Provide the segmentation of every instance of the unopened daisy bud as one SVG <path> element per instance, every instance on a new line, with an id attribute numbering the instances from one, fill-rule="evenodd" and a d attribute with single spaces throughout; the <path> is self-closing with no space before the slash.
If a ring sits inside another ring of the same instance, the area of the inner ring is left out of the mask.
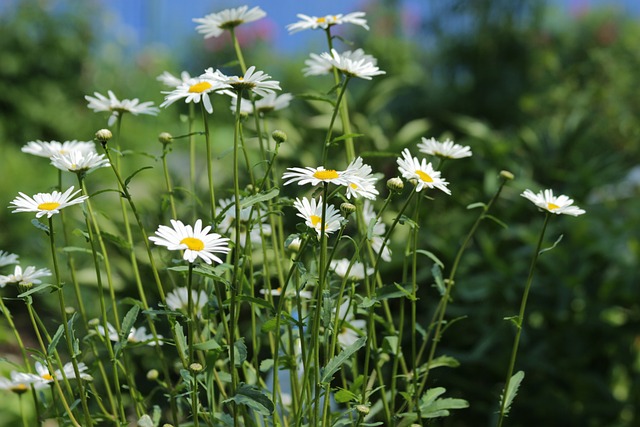
<path id="1" fill-rule="evenodd" d="M 391 191 L 398 194 L 402 193 L 402 192 L 404 188 L 404 182 L 398 177 L 392 177 L 394 178 L 390 178 L 387 182 L 387 188 Z"/>
<path id="2" fill-rule="evenodd" d="M 101 129 L 96 132 L 95 137 L 96 140 L 101 143 L 103 147 L 106 146 L 107 142 L 111 139 L 113 135 L 111 131 L 108 129 Z"/>
<path id="3" fill-rule="evenodd" d="M 193 363 L 189 365 L 190 370 L 197 373 L 203 370 L 203 366 L 199 363 Z"/>
<path id="4" fill-rule="evenodd" d="M 342 213 L 344 217 L 348 217 L 351 214 L 356 211 L 356 206 L 350 203 L 346 202 L 345 202 L 340 205 L 340 210 Z"/>
<path id="5" fill-rule="evenodd" d="M 19 283 L 18 286 L 19 292 L 22 293 L 29 291 L 33 286 L 33 283 Z"/>
<path id="6" fill-rule="evenodd" d="M 370 409 L 368 406 L 361 404 L 360 405 L 356 405 L 356 409 L 359 413 L 364 415 L 368 415 L 370 411 Z"/>
<path id="7" fill-rule="evenodd" d="M 159 374 L 158 370 L 154 369 L 152 369 L 147 372 L 146 376 L 148 380 L 153 381 L 157 380 L 159 376 Z"/>
<path id="8" fill-rule="evenodd" d="M 277 144 L 279 144 L 287 141 L 287 135 L 284 131 L 278 130 L 274 130 L 272 133 L 272 137 Z"/>
<path id="9" fill-rule="evenodd" d="M 171 143 L 173 138 L 171 134 L 167 132 L 163 132 L 159 134 L 158 138 L 159 142 L 163 144 L 164 145 L 170 144 Z"/>
<path id="10" fill-rule="evenodd" d="M 513 180 L 514 178 L 514 174 L 509 171 L 505 170 L 501 170 L 499 175 L 506 180 Z"/>
<path id="11" fill-rule="evenodd" d="M 66 309 L 65 310 L 66 314 L 71 315 L 76 311 L 74 307 L 68 306 L 64 308 Z"/>
<path id="12" fill-rule="evenodd" d="M 300 238 L 296 237 L 288 244 L 287 249 L 293 252 L 297 252 L 300 250 L 301 240 Z"/>
<path id="13" fill-rule="evenodd" d="M 100 320 L 98 318 L 94 318 L 90 320 L 89 319 L 88 325 L 93 328 L 94 328 L 100 325 Z"/>
<path id="14" fill-rule="evenodd" d="M 168 423 L 164 423 L 162 427 L 174 427 L 174 425 Z"/>

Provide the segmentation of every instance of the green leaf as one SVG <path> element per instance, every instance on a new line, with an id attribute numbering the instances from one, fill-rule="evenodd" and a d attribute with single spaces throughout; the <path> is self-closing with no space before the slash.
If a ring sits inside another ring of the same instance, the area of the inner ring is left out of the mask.
<path id="1" fill-rule="evenodd" d="M 133 177 L 142 171 L 147 169 L 151 169 L 154 167 L 150 166 L 144 166 L 146 167 L 139 168 L 139 169 L 135 171 L 125 179 L 124 184 L 125 187 L 129 187 L 128 186 Z"/>
<path id="2" fill-rule="evenodd" d="M 193 345 L 193 348 L 197 350 L 207 351 L 216 350 L 221 350 L 222 347 L 220 345 L 215 339 L 211 339 L 204 342 L 197 343 Z"/>
<path id="3" fill-rule="evenodd" d="M 500 408 L 503 408 L 502 410 L 504 415 L 508 415 L 511 405 L 518 391 L 520 385 L 526 374 L 522 371 L 518 371 L 510 378 L 508 389 L 502 393 L 500 400 Z M 503 398 L 504 399 L 504 409 L 503 407 Z"/>
<path id="4" fill-rule="evenodd" d="M 508 225 L 496 217 L 492 215 L 487 215 L 484 215 L 484 217 L 493 221 L 505 229 L 508 229 Z"/>
<path id="5" fill-rule="evenodd" d="M 188 346 L 186 338 L 181 324 L 176 321 L 173 326 L 175 338 L 175 343 L 177 350 L 181 356 L 182 359 L 187 359 L 187 350 Z"/>
<path id="6" fill-rule="evenodd" d="M 265 359 L 260 362 L 259 370 L 262 372 L 266 372 L 272 369 L 274 364 L 274 360 L 272 359 Z"/>
<path id="7" fill-rule="evenodd" d="M 250 207 L 258 203 L 264 202 L 272 199 L 279 195 L 279 188 L 272 188 L 271 190 L 253 195 L 242 199 L 240 202 L 240 208 L 243 209 Z"/>
<path id="8" fill-rule="evenodd" d="M 32 219 L 31 222 L 33 226 L 40 230 L 45 232 L 48 236 L 50 234 L 50 230 L 48 226 L 48 225 L 45 224 L 36 219 Z"/>
<path id="9" fill-rule="evenodd" d="M 350 134 L 345 134 L 339 137 L 337 137 L 331 140 L 330 143 L 333 143 L 348 139 L 358 138 L 359 137 L 364 136 L 364 134 L 354 133 L 348 133 Z"/>
<path id="10" fill-rule="evenodd" d="M 367 338 L 365 335 L 356 340 L 353 344 L 347 347 L 341 352 L 329 361 L 322 371 L 320 382 L 326 384 L 328 384 L 332 380 L 333 376 L 341 367 L 345 363 L 349 360 L 352 355 L 365 345 Z"/>
<path id="11" fill-rule="evenodd" d="M 379 301 L 396 298 L 405 297 L 411 296 L 411 289 L 409 283 L 403 286 L 399 284 L 395 283 L 392 285 L 386 285 L 376 291 L 376 300 Z"/>
<path id="12" fill-rule="evenodd" d="M 442 387 L 437 387 L 426 391 L 426 392 L 420 400 L 420 413 L 422 418 L 435 418 L 447 416 L 449 415 L 449 410 L 454 409 L 461 409 L 466 408 L 470 405 L 466 400 L 454 398 L 438 398 L 447 390 Z"/>
<path id="13" fill-rule="evenodd" d="M 52 355 L 54 353 L 58 343 L 62 336 L 64 332 L 64 326 L 61 324 L 52 338 L 47 348 L 47 353 L 48 355 Z"/>
<path id="14" fill-rule="evenodd" d="M 317 101 L 321 101 L 326 102 L 332 105 L 333 106 L 335 106 L 335 98 L 331 96 L 326 95 L 317 93 L 312 93 L 306 92 L 308 93 L 295 94 L 296 98 L 304 99 L 308 100 Z"/>
<path id="15" fill-rule="evenodd" d="M 482 202 L 477 202 L 475 203 L 474 203 L 467 205 L 466 209 L 469 210 L 475 209 L 481 207 L 484 209 L 486 209 L 486 204 Z"/>
<path id="16" fill-rule="evenodd" d="M 346 403 L 350 401 L 354 401 L 357 400 L 357 395 L 350 391 L 345 389 L 341 389 L 335 393 L 334 397 L 337 403 Z"/>
<path id="17" fill-rule="evenodd" d="M 429 365 L 429 369 L 432 369 L 440 367 L 446 367 L 455 368 L 459 366 L 460 362 L 456 359 L 450 356 L 443 355 L 433 359 Z"/>
<path id="18" fill-rule="evenodd" d="M 431 271 L 435 281 L 436 286 L 441 296 L 445 294 L 446 290 L 444 280 L 442 275 L 442 271 L 440 266 L 436 262 L 432 267 Z"/>
<path id="19" fill-rule="evenodd" d="M 444 263 L 438 259 L 436 255 L 429 251 L 419 249 L 415 251 L 417 252 L 415 253 L 421 254 L 426 256 L 432 260 L 438 265 L 439 265 L 441 269 L 444 269 L 445 267 Z"/>
<path id="20" fill-rule="evenodd" d="M 234 343 L 234 353 L 235 351 L 234 358 L 235 358 L 234 362 L 235 366 L 242 366 L 242 364 L 247 358 L 247 354 L 248 354 L 246 345 L 244 341 L 244 337 L 237 339 Z"/>
<path id="21" fill-rule="evenodd" d="M 122 350 L 126 345 L 128 341 L 128 336 L 131 330 L 134 326 L 136 320 L 140 310 L 140 307 L 136 305 L 132 306 L 124 317 L 121 326 L 119 341 L 114 347 L 114 356 L 117 357 Z"/>
<path id="22" fill-rule="evenodd" d="M 26 291 L 22 293 L 17 296 L 19 298 L 23 298 L 27 296 L 41 291 L 47 288 L 51 287 L 55 289 L 55 285 L 46 283 L 43 283 Z"/>
<path id="23" fill-rule="evenodd" d="M 91 249 L 87 248 L 71 246 L 67 246 L 62 248 L 62 251 L 67 253 L 78 252 L 85 253 L 91 255 L 93 255 L 93 251 Z M 96 252 L 97 257 L 101 260 L 104 258 L 103 254 L 99 252 Z"/>
<path id="24" fill-rule="evenodd" d="M 256 305 L 264 308 L 272 312 L 276 311 L 272 304 L 268 301 L 264 299 L 254 297 L 247 295 L 238 295 L 236 301 L 240 302 L 244 301 L 250 303 L 250 305 Z"/>
<path id="25" fill-rule="evenodd" d="M 238 404 L 244 405 L 264 416 L 268 416 L 272 414 L 275 408 L 273 403 L 266 393 L 266 392 L 256 387 L 242 383 L 237 390 L 236 395 L 224 401 L 224 403 L 232 402 L 232 401 Z"/>
<path id="26" fill-rule="evenodd" d="M 105 240 L 109 240 L 110 241 L 122 249 L 129 251 L 131 250 L 131 246 L 128 241 L 125 240 L 120 237 L 113 234 L 107 232 L 101 231 L 101 235 Z"/>
<path id="27" fill-rule="evenodd" d="M 389 353 L 387 354 L 397 355 L 398 347 L 398 337 L 396 336 L 385 336 L 382 343 L 382 348 L 384 352 Z"/>
<path id="28" fill-rule="evenodd" d="M 559 244 L 563 237 L 561 234 L 551 247 L 546 248 L 539 251 L 538 255 L 540 255 L 544 253 L 553 249 Z"/>

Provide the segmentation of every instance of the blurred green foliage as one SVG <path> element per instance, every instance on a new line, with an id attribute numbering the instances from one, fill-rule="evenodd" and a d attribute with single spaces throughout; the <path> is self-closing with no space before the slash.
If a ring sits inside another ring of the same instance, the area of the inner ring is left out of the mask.
<path id="1" fill-rule="evenodd" d="M 474 217 L 464 209 L 467 204 L 485 200 L 495 191 L 499 169 L 512 170 L 517 179 L 506 188 L 493 213 L 510 226 L 506 230 L 491 222 L 483 223 L 461 265 L 448 318 L 467 317 L 447 330 L 439 350 L 462 361 L 460 368 L 435 371 L 431 381 L 470 402 L 470 408 L 431 425 L 461 426 L 493 424 L 513 336 L 513 327 L 502 319 L 517 312 L 533 246 L 544 216 L 518 195 L 525 189 L 551 188 L 574 198 L 588 213 L 579 219 L 554 217 L 547 234 L 547 247 L 563 234 L 558 247 L 540 257 L 516 368 L 527 372 L 507 423 L 511 426 L 631 427 L 640 421 L 640 306 L 638 297 L 640 245 L 640 183 L 629 172 L 640 163 L 640 99 L 638 85 L 640 23 L 616 13 L 595 11 L 579 16 L 553 16 L 543 2 L 471 0 L 433 1 L 434 21 L 425 21 L 416 40 L 406 40 L 396 1 L 380 2 L 367 11 L 372 30 L 357 43 L 377 58 L 387 77 L 353 84 L 348 95 L 355 131 L 367 135 L 356 141 L 358 151 L 387 178 L 396 175 L 395 156 L 405 146 L 414 147 L 422 136 L 449 136 L 473 149 L 474 158 L 444 165 L 455 198 L 434 200 L 425 216 L 423 246 L 449 264 Z M 0 87 L 1 193 L 6 206 L 16 193 L 45 191 L 56 183 L 54 171 L 24 175 L 35 163 L 45 166 L 46 160 L 29 158 L 18 149 L 30 139 L 90 139 L 96 129 L 106 126 L 106 118 L 87 111 L 83 95 L 112 90 L 121 98 L 161 101 L 161 86 L 154 78 L 166 69 L 178 75 L 180 68 L 168 55 L 152 50 L 131 54 L 116 45 L 96 47 L 89 9 L 51 11 L 43 1 L 18 1 L 18 8 L 0 21 Z M 309 166 L 321 148 L 323 128 L 328 120 L 328 105 L 297 99 L 296 106 L 274 125 L 289 132 L 289 141 L 283 148 L 283 158 Z M 22 254 L 27 261 L 47 263 L 46 241 L 23 238 L 34 233 L 29 223 L 4 211 L 0 212 L 0 248 Z M 299 71 L 306 56 L 278 59 L 258 44 L 245 55 L 283 83 L 283 89 L 301 95 L 310 84 Z M 137 117 L 123 144 L 130 149 L 160 154 L 155 135 L 164 130 L 178 134 L 186 128 L 175 114 L 163 113 L 161 118 Z M 425 324 L 437 299 L 427 267 L 420 289 Z M 216 59 L 233 57 L 211 49 L 206 57 L 195 54 L 187 68 L 195 75 L 205 66 L 224 67 Z M 131 157 L 132 170 L 155 162 L 146 156 Z M 201 52 L 201 38 L 193 37 L 193 52 Z M 160 188 L 161 175 L 153 175 L 152 184 Z M 398 238 L 393 249 L 400 254 L 404 250 Z M 142 206 L 158 202 L 143 197 Z M 230 112 L 216 105 L 223 118 Z M 329 79 L 314 84 L 331 86 Z M 125 129 L 134 121 L 126 117 Z"/>

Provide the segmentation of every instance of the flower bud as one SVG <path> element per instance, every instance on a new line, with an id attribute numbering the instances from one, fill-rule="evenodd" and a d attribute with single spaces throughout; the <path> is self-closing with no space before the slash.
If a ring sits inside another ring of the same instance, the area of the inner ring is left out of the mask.
<path id="1" fill-rule="evenodd" d="M 159 376 L 159 374 L 158 370 L 154 369 L 152 369 L 147 372 L 146 376 L 148 380 L 153 381 L 157 380 Z"/>
<path id="2" fill-rule="evenodd" d="M 89 319 L 88 325 L 93 328 L 95 328 L 101 324 L 99 319 L 98 318 L 94 318 L 90 320 Z"/>
<path id="3" fill-rule="evenodd" d="M 163 132 L 159 134 L 158 138 L 159 142 L 163 144 L 164 145 L 170 144 L 172 142 L 173 138 L 171 134 L 167 132 Z"/>
<path id="4" fill-rule="evenodd" d="M 197 373 L 203 370 L 203 366 L 199 363 L 196 362 L 189 365 L 190 370 Z"/>
<path id="5" fill-rule="evenodd" d="M 500 174 L 500 177 L 505 179 L 506 180 L 513 180 L 514 178 L 514 174 L 509 171 L 505 170 L 501 170 L 499 176 Z"/>
<path id="6" fill-rule="evenodd" d="M 27 283 L 21 282 L 19 283 L 18 284 L 18 288 L 20 293 L 23 293 L 28 291 L 33 287 L 33 283 Z"/>
<path id="7" fill-rule="evenodd" d="M 356 206 L 350 203 L 346 202 L 345 202 L 340 205 L 340 210 L 345 218 L 356 211 Z"/>
<path id="8" fill-rule="evenodd" d="M 99 129 L 95 134 L 95 139 L 102 144 L 103 147 L 105 147 L 107 143 L 112 137 L 113 136 L 112 132 L 108 129 Z"/>
<path id="9" fill-rule="evenodd" d="M 370 411 L 370 409 L 367 405 L 359 404 L 361 405 L 356 405 L 355 409 L 361 414 L 366 415 L 368 415 Z"/>
<path id="10" fill-rule="evenodd" d="M 290 243 L 288 244 L 287 249 L 293 252 L 297 252 L 300 250 L 301 240 L 299 237 L 295 237 L 297 238 L 292 239 Z"/>
<path id="11" fill-rule="evenodd" d="M 387 187 L 390 191 L 398 194 L 402 193 L 402 192 L 404 188 L 404 182 L 398 177 L 393 177 L 395 178 L 390 178 L 387 182 Z"/>
<path id="12" fill-rule="evenodd" d="M 279 144 L 287 141 L 287 136 L 285 132 L 280 130 L 274 130 L 272 133 L 272 137 L 277 144 Z"/>

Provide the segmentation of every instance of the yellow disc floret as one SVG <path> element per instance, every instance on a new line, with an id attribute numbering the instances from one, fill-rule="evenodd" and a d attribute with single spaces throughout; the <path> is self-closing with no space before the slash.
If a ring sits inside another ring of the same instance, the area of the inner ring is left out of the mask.
<path id="1" fill-rule="evenodd" d="M 427 182 L 433 182 L 433 178 L 423 171 L 421 170 L 416 170 L 415 173 L 419 176 L 422 181 Z"/>
<path id="2" fill-rule="evenodd" d="M 336 170 L 319 170 L 315 172 L 314 171 L 313 177 L 320 180 L 327 180 L 339 178 L 339 176 Z"/>
<path id="3" fill-rule="evenodd" d="M 212 88 L 212 84 L 208 82 L 204 81 L 203 81 L 190 86 L 188 92 L 191 93 L 202 93 Z"/>
<path id="4" fill-rule="evenodd" d="M 205 245 L 203 241 L 199 239 L 192 237 L 186 237 L 180 241 L 180 244 L 182 244 L 186 245 L 188 249 L 195 251 L 200 251 L 204 249 Z"/>
<path id="5" fill-rule="evenodd" d="M 60 205 L 60 203 L 56 202 L 46 202 L 38 205 L 37 208 L 40 210 L 44 210 L 51 211 L 57 209 Z"/>

